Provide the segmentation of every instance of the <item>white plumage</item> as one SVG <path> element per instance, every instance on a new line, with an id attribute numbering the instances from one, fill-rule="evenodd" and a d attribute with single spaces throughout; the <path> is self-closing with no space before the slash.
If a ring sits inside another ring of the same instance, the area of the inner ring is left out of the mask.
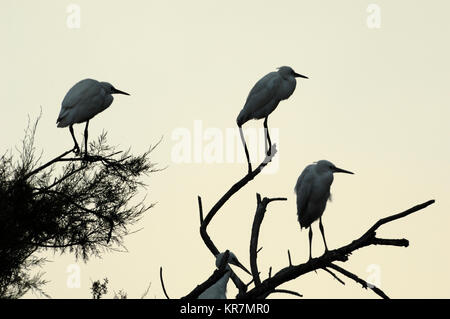
<path id="1" fill-rule="evenodd" d="M 77 83 L 68 91 L 63 100 L 60 112 L 56 122 L 58 127 L 67 127 L 68 125 L 75 144 L 74 149 L 75 153 L 79 153 L 79 147 L 73 132 L 73 124 L 86 122 L 85 133 L 85 151 L 87 155 L 87 137 L 89 120 L 99 113 L 103 111 L 111 105 L 113 101 L 113 97 L 112 94 L 122 94 L 129 95 L 128 93 L 115 89 L 109 82 L 102 82 L 92 79 L 84 79 Z"/>
<path id="2" fill-rule="evenodd" d="M 252 119 L 260 119 L 264 118 L 264 126 L 267 139 L 266 149 L 267 155 L 271 155 L 271 145 L 270 138 L 267 126 L 268 117 L 276 108 L 280 101 L 284 100 L 290 97 L 296 88 L 296 77 L 309 78 L 297 73 L 289 66 L 284 66 L 279 68 L 277 72 L 271 72 L 259 80 L 253 87 L 248 96 L 245 104 L 238 116 L 236 121 L 240 131 L 241 139 L 244 145 L 245 152 L 247 157 L 249 173 L 251 172 L 251 164 L 248 151 L 242 131 L 242 125 Z"/>
<path id="3" fill-rule="evenodd" d="M 226 273 L 214 284 L 207 289 L 201 294 L 199 295 L 198 299 L 226 299 L 227 284 L 231 275 L 232 270 L 229 264 L 235 265 L 239 267 L 249 274 L 251 274 L 238 260 L 236 256 L 231 252 L 229 252 L 226 268 Z M 219 268 L 225 255 L 225 252 L 216 255 L 216 267 Z"/>
<path id="4" fill-rule="evenodd" d="M 301 228 L 309 228 L 309 238 L 310 258 L 311 260 L 312 230 L 311 225 L 315 220 L 319 219 L 319 227 L 321 231 L 326 251 L 328 250 L 325 238 L 323 226 L 321 218 L 326 207 L 327 202 L 331 196 L 330 192 L 330 188 L 334 178 L 332 173 L 343 173 L 354 174 L 351 172 L 338 168 L 332 163 L 326 160 L 321 160 L 313 164 L 307 166 L 302 172 L 298 179 L 295 187 L 295 191 L 297 198 L 297 210 L 298 218 Z"/>
<path id="5" fill-rule="evenodd" d="M 213 285 L 204 291 L 203 293 L 199 295 L 198 299 L 226 299 L 227 286 L 231 273 L 231 269 L 228 269 L 224 276 L 221 278 Z M 230 268 L 229 266 L 226 267 Z"/>

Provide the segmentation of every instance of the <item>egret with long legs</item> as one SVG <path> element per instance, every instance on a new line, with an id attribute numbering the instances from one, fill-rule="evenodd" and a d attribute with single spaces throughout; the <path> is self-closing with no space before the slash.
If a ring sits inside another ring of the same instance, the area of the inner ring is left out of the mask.
<path id="1" fill-rule="evenodd" d="M 248 172 L 251 173 L 252 169 L 251 163 L 248 150 L 241 126 L 251 119 L 264 119 L 265 139 L 265 149 L 268 156 L 271 155 L 271 143 L 268 128 L 268 117 L 276 108 L 281 101 L 290 97 L 296 88 L 296 77 L 308 79 L 308 77 L 297 73 L 289 66 L 282 66 L 276 71 L 268 73 L 255 84 L 248 96 L 245 104 L 238 116 L 236 121 L 239 128 L 240 135 L 244 148 L 248 164 Z"/>
<path id="2" fill-rule="evenodd" d="M 297 197 L 297 211 L 298 219 L 301 228 L 309 228 L 309 259 L 312 260 L 312 236 L 313 236 L 311 224 L 319 218 L 319 226 L 325 246 L 325 252 L 328 252 L 322 221 L 322 216 L 326 207 L 327 202 L 330 198 L 330 188 L 334 178 L 333 173 L 341 173 L 354 174 L 354 173 L 337 167 L 329 161 L 325 160 L 321 160 L 306 167 L 298 178 L 295 188 L 295 192 Z"/>
<path id="3" fill-rule="evenodd" d="M 88 130 L 89 120 L 110 106 L 114 99 L 112 94 L 120 94 L 129 95 L 128 93 L 118 90 L 114 86 L 107 82 L 102 82 L 92 79 L 84 79 L 77 83 L 68 91 L 63 100 L 59 116 L 56 122 L 58 127 L 65 127 L 69 126 L 69 129 L 75 144 L 73 150 L 75 154 L 79 154 L 80 149 L 74 134 L 73 125 L 77 123 L 82 123 L 86 122 L 84 133 L 85 147 L 85 156 L 87 156 L 87 152 Z"/>

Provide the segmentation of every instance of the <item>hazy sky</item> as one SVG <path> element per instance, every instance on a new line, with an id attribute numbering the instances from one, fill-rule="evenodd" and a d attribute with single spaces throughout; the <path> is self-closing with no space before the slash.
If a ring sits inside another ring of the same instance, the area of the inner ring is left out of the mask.
<path id="1" fill-rule="evenodd" d="M 235 120 L 251 88 L 260 77 L 282 65 L 288 65 L 311 79 L 298 81 L 297 89 L 289 100 L 283 101 L 268 121 L 279 147 L 276 162 L 229 201 L 210 224 L 209 233 L 220 250 L 231 249 L 247 267 L 251 225 L 255 210 L 255 192 L 274 197 L 285 196 L 289 201 L 272 203 L 261 228 L 259 266 L 264 279 L 271 265 L 274 272 L 288 264 L 287 249 L 291 251 L 294 264 L 308 259 L 308 231 L 299 231 L 293 187 L 304 166 L 325 158 L 357 174 L 336 176 L 332 187 L 333 201 L 328 206 L 323 218 L 329 249 L 337 248 L 357 238 L 379 219 L 430 199 L 436 199 L 436 204 L 416 214 L 383 227 L 379 233 L 388 238 L 408 238 L 411 247 L 370 247 L 355 252 L 344 266 L 366 280 L 377 279 L 390 297 L 450 297 L 450 258 L 447 246 L 449 239 L 450 144 L 448 79 L 450 74 L 449 1 L 298 1 L 198 1 L 34 1 L 2 0 L 0 4 L 0 35 L 2 40 L 0 90 L 3 111 L 0 119 L 1 153 L 20 144 L 29 117 L 34 118 L 43 111 L 36 137 L 36 146 L 46 161 L 73 146 L 69 130 L 57 128 L 55 123 L 64 94 L 75 82 L 88 77 L 110 82 L 132 96 L 117 96 L 112 106 L 90 122 L 90 139 L 107 130 L 110 143 L 139 154 L 164 136 L 162 143 L 152 154 L 152 160 L 167 169 L 144 179 L 149 188 L 138 196 L 157 203 L 133 229 L 144 229 L 125 238 L 126 252 L 105 253 L 102 259 L 93 258 L 86 264 L 69 255 L 51 255 L 43 270 L 50 282 L 44 289 L 54 298 L 88 298 L 90 281 L 108 277 L 111 291 L 122 289 L 131 297 L 140 297 L 151 281 L 148 297 L 163 298 L 158 269 L 163 265 L 166 287 L 171 297 L 182 297 L 214 271 L 214 259 L 200 238 L 197 195 L 202 195 L 205 210 L 210 208 L 230 186 L 246 173 L 246 164 L 238 161 L 209 164 L 211 147 L 232 159 L 242 146 L 225 137 L 235 128 Z M 285 285 L 309 298 L 370 298 L 376 295 L 349 280 L 343 287 L 327 273 L 318 270 Z M 179 164 L 173 154 L 181 141 L 191 139 L 192 162 Z M 69 288 L 67 267 L 76 263 L 81 269 L 81 288 Z M 314 224 L 313 256 L 322 255 L 323 247 L 318 226 Z M 262 121 L 251 121 L 245 127 L 255 129 L 262 127 Z M 83 126 L 77 125 L 74 130 L 81 142 Z M 236 289 L 230 283 L 228 296 L 235 296 Z M 250 280 L 249 276 L 239 272 L 245 282 Z M 379 8 L 379 20 L 374 16 Z"/>

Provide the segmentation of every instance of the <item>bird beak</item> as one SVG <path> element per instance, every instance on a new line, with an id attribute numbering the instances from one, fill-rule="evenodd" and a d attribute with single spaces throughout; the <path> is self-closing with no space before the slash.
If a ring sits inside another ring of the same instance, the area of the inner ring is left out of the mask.
<path id="1" fill-rule="evenodd" d="M 342 173 L 353 174 L 355 173 L 339 168 L 335 167 L 337 168 L 334 168 L 334 172 L 337 173 Z"/>
<path id="2" fill-rule="evenodd" d="M 229 263 L 239 267 L 240 268 L 250 275 L 252 275 L 237 259 L 237 258 L 230 260 L 230 262 Z"/>
<path id="3" fill-rule="evenodd" d="M 308 77 L 294 72 L 294 76 L 297 77 L 305 78 L 306 79 L 310 79 Z"/>
<path id="4" fill-rule="evenodd" d="M 129 95 L 131 95 L 127 93 L 114 88 L 113 87 L 112 92 L 114 94 L 118 94 Z"/>

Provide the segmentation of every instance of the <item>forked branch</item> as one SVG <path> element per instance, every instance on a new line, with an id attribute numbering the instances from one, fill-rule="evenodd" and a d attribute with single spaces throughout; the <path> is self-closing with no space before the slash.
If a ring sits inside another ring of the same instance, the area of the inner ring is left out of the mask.
<path id="1" fill-rule="evenodd" d="M 200 229 L 200 233 L 203 240 L 205 244 L 214 256 L 219 255 L 219 250 L 213 242 L 207 232 L 207 228 L 209 224 L 213 218 L 227 201 L 236 193 L 243 188 L 246 184 L 254 179 L 264 168 L 267 164 L 271 162 L 273 158 L 277 153 L 276 144 L 272 145 L 272 150 L 271 154 L 266 156 L 262 163 L 254 170 L 248 173 L 231 187 L 216 203 L 209 211 L 203 219 L 203 207 L 202 202 L 200 196 L 198 197 L 199 211 L 201 224 Z M 238 278 L 234 272 L 231 273 L 231 278 L 238 289 L 239 293 L 243 293 L 247 290 L 247 286 Z"/>
<path id="2" fill-rule="evenodd" d="M 408 247 L 409 243 L 407 239 L 385 239 L 376 237 L 376 230 L 382 225 L 407 216 L 413 213 L 423 209 L 434 203 L 434 200 L 430 200 L 400 213 L 389 216 L 378 221 L 367 231 L 359 238 L 346 245 L 334 250 L 330 250 L 320 257 L 314 258 L 305 263 L 298 265 L 289 266 L 282 269 L 259 284 L 256 284 L 254 288 L 245 293 L 237 295 L 237 298 L 245 299 L 264 298 L 269 294 L 277 289 L 277 287 L 289 281 L 297 278 L 309 272 L 319 269 L 323 269 L 330 268 L 335 270 L 357 282 L 363 285 L 363 287 L 372 289 L 375 293 L 384 298 L 388 298 L 386 294 L 378 288 L 369 284 L 354 274 L 334 264 L 335 261 L 339 261 L 344 262 L 348 260 L 348 256 L 358 249 L 372 245 L 378 245 L 393 246 Z"/>

